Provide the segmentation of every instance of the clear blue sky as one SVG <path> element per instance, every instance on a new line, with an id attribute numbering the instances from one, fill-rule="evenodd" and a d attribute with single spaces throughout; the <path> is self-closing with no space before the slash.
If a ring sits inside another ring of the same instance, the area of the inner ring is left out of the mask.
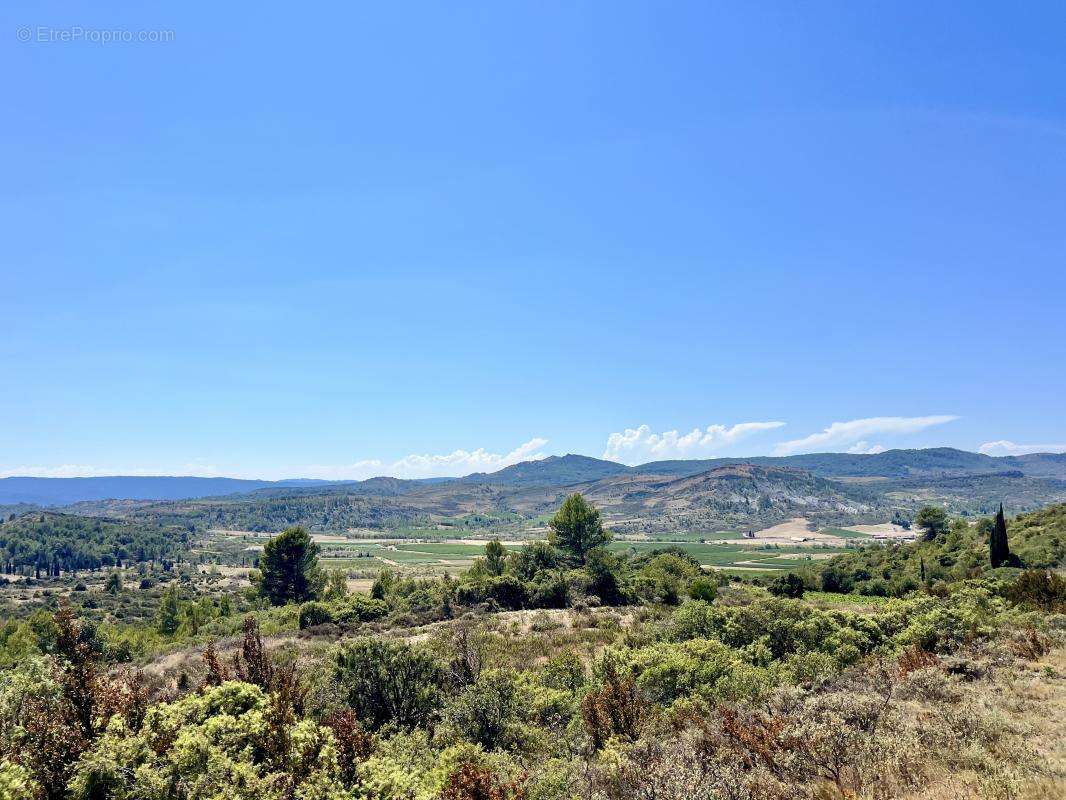
<path id="1" fill-rule="evenodd" d="M 713 455 L 943 445 L 1002 452 L 1066 446 L 1066 3 L 484 3 L 257 5 L 26 2 L 0 10 L 0 71 L 4 76 L 0 357 L 0 474 L 84 474 L 145 471 L 268 476 L 469 471 L 538 438 L 519 454 Z M 79 25 L 84 31 L 173 32 L 165 42 L 61 41 Z M 479 456 L 394 464 L 409 455 L 479 450 Z M 732 429 L 750 421 L 785 425 Z"/>

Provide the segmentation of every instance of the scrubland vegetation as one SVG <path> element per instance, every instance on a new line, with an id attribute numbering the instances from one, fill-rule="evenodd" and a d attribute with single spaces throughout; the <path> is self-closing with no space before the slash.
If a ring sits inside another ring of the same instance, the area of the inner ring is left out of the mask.
<path id="1" fill-rule="evenodd" d="M 47 575 L 35 600 L 11 608 L 0 634 L 0 798 L 106 800 L 193 798 L 444 800 L 774 798 L 1046 798 L 1066 793 L 1066 582 L 1059 576 L 1066 540 L 1066 506 L 1056 506 L 1003 521 L 1010 556 L 998 549 L 997 522 L 918 515 L 919 542 L 871 545 L 790 571 L 741 578 L 707 570 L 685 550 L 666 545 L 615 551 L 598 511 L 575 495 L 551 518 L 550 539 L 513 549 L 491 540 L 466 572 L 429 578 L 382 569 L 366 593 L 350 591 L 344 572 L 323 567 L 318 545 L 299 528 L 270 539 L 247 585 L 189 559 L 163 564 L 151 556 L 99 574 L 79 590 Z"/>

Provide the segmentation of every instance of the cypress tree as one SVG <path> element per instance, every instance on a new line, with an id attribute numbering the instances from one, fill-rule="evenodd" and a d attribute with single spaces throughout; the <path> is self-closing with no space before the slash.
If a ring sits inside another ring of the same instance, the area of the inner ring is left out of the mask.
<path id="1" fill-rule="evenodd" d="M 994 526 L 989 538 L 990 561 L 992 568 L 998 568 L 1010 560 L 1010 554 L 1002 502 L 995 518 Z"/>

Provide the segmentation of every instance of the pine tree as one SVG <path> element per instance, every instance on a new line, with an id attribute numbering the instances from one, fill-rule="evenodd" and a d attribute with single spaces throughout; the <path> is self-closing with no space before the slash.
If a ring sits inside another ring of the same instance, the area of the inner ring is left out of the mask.
<path id="1" fill-rule="evenodd" d="M 493 539 L 486 543 L 485 548 L 485 565 L 491 575 L 501 575 L 504 571 L 506 563 L 506 551 L 499 539 Z"/>
<path id="2" fill-rule="evenodd" d="M 273 605 L 283 605 L 289 602 L 301 602 L 316 599 L 322 590 L 325 578 L 318 565 L 317 558 L 319 548 L 311 539 L 307 531 L 300 527 L 293 527 L 272 538 L 265 546 L 260 563 L 262 593 Z"/>
<path id="3" fill-rule="evenodd" d="M 992 568 L 998 568 L 1011 560 L 1003 507 L 1002 502 L 995 518 L 994 526 L 989 538 L 990 561 Z"/>
<path id="4" fill-rule="evenodd" d="M 163 594 L 159 608 L 157 622 L 160 633 L 167 635 L 173 635 L 180 625 L 181 602 L 178 594 L 177 587 L 172 585 Z"/>
<path id="5" fill-rule="evenodd" d="M 574 493 L 568 497 L 549 523 L 550 530 L 548 540 L 551 545 L 571 555 L 579 564 L 584 565 L 591 550 L 606 545 L 611 539 L 611 534 L 603 528 L 599 511 L 579 494 Z"/>

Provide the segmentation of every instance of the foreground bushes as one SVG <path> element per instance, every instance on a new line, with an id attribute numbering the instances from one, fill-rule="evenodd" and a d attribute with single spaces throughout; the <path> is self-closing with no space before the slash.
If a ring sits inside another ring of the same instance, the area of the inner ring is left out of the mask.
<path id="1" fill-rule="evenodd" d="M 1018 739 L 970 696 L 994 665 L 1044 657 L 1055 644 L 1055 617 L 1010 604 L 995 582 L 970 582 L 943 596 L 917 595 L 867 607 L 864 613 L 817 609 L 802 601 L 772 597 L 757 590 L 724 589 L 714 601 L 688 599 L 671 607 L 471 618 L 414 631 L 410 640 L 368 635 L 280 660 L 260 633 L 256 614 L 243 618 L 244 639 L 224 651 L 209 645 L 199 677 L 184 684 L 147 684 L 131 672 L 112 670 L 97 636 L 67 615 L 55 619 L 56 654 L 0 675 L 0 798 L 159 800 L 236 797 L 272 800 L 484 800 L 551 800 L 567 798 L 808 798 L 917 792 L 930 780 L 931 758 L 989 771 Z M 312 627 L 337 618 L 341 610 L 380 612 L 389 601 L 353 596 L 299 606 L 301 626 Z M 641 573 L 658 594 L 685 578 L 688 566 L 669 555 Z M 389 588 L 384 595 L 416 598 L 426 587 Z M 1026 764 L 1027 751 L 1015 749 L 1011 763 Z"/>

